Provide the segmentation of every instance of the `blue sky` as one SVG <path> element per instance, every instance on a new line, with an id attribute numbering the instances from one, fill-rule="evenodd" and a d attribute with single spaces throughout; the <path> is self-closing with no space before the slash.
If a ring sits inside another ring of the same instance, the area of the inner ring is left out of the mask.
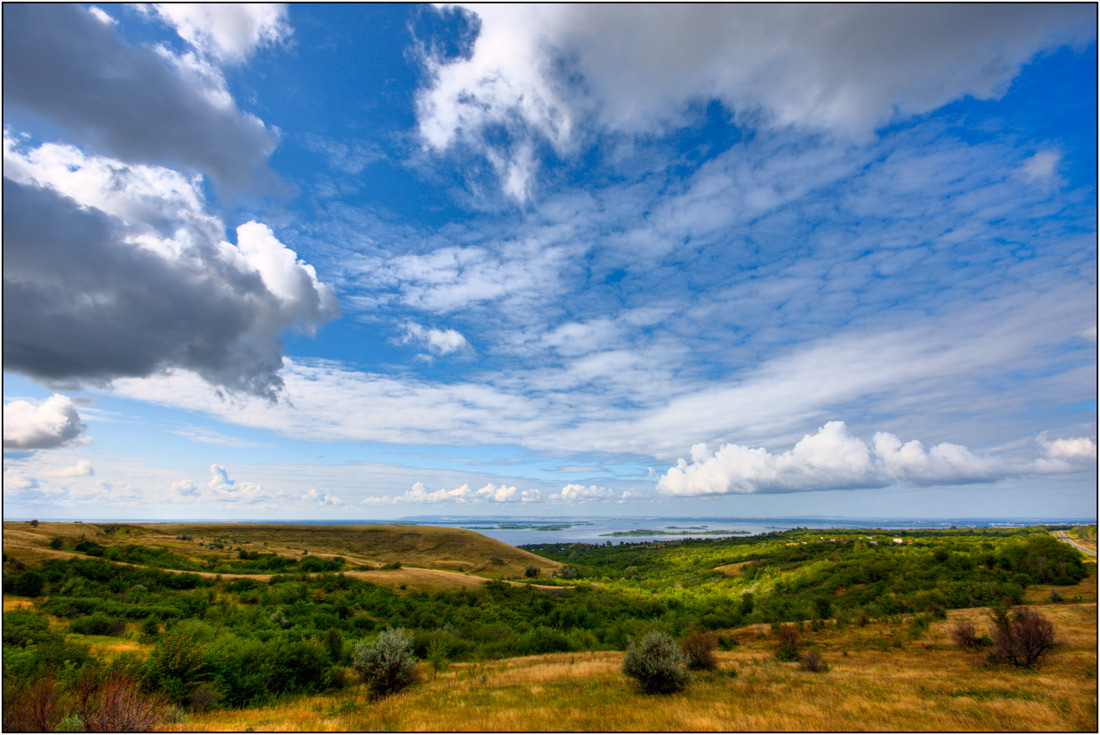
<path id="1" fill-rule="evenodd" d="M 1096 179 L 1096 6 L 1086 5 L 407 6 L 403 5 L 7 5 L 4 11 L 4 513 L 6 518 L 386 519 L 420 514 L 550 516 L 1096 517 Z"/>

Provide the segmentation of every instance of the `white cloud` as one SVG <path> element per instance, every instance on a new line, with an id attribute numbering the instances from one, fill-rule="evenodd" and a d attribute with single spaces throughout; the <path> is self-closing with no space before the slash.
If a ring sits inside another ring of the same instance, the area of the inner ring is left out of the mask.
<path id="1" fill-rule="evenodd" d="M 340 498 L 326 493 L 320 492 L 315 489 L 310 489 L 301 499 L 308 502 L 322 505 L 339 506 L 344 504 Z"/>
<path id="2" fill-rule="evenodd" d="M 1062 181 L 1057 172 L 1062 158 L 1060 153 L 1056 151 L 1040 151 L 1024 161 L 1021 171 L 1027 179 L 1041 185 L 1049 187 L 1055 187 L 1060 185 Z"/>
<path id="3" fill-rule="evenodd" d="M 95 474 L 94 469 L 88 460 L 81 460 L 72 466 L 59 468 L 55 470 L 44 472 L 43 474 L 48 476 L 62 478 L 71 478 L 76 477 L 91 476 Z"/>
<path id="4" fill-rule="evenodd" d="M 100 8 L 96 6 L 89 6 L 88 9 L 91 14 L 99 21 L 107 25 L 118 25 L 118 21 Z"/>
<path id="5" fill-rule="evenodd" d="M 3 447 L 18 449 L 46 449 L 83 444 L 87 442 L 86 425 L 82 422 L 74 404 L 69 397 L 59 394 L 55 394 L 38 405 L 19 400 L 5 404 L 3 410 Z"/>
<path id="6" fill-rule="evenodd" d="M 757 127 L 794 126 L 863 138 L 891 119 L 927 112 L 966 95 L 982 99 L 999 98 L 1022 65 L 1039 51 L 1095 37 L 1095 16 L 1088 7 L 1005 5 L 713 5 L 475 5 L 464 11 L 477 16 L 478 34 L 469 53 L 447 60 L 429 56 L 424 60 L 431 82 L 417 97 L 419 132 L 425 145 L 438 153 L 462 144 L 484 155 L 493 166 L 507 195 L 524 202 L 531 188 L 533 147 L 546 142 L 564 157 L 579 144 L 575 132 L 590 120 L 606 131 L 652 133 L 683 124 L 690 105 L 717 99 L 742 123 Z"/>
<path id="7" fill-rule="evenodd" d="M 238 482 L 229 478 L 227 468 L 221 465 L 214 464 L 210 466 L 211 477 L 207 485 L 209 492 L 209 498 L 222 502 L 235 503 L 239 502 L 251 504 L 258 504 L 270 500 L 273 496 L 265 491 L 261 485 L 245 482 Z"/>
<path id="8" fill-rule="evenodd" d="M 1074 438 L 1053 440 L 1046 444 L 1045 451 L 1046 455 L 1053 459 L 1076 460 L 1095 460 L 1097 456 L 1097 446 L 1093 439 L 1082 437 Z"/>
<path id="9" fill-rule="evenodd" d="M 550 496 L 549 501 L 554 502 L 577 504 L 594 501 L 622 503 L 629 499 L 637 497 L 636 493 L 630 490 L 622 491 L 617 491 L 613 489 L 595 485 L 566 484 L 559 492 Z"/>
<path id="10" fill-rule="evenodd" d="M 407 344 L 413 342 L 426 346 L 433 355 L 446 355 L 471 349 L 469 343 L 461 333 L 453 329 L 442 330 L 434 328 L 427 328 L 414 322 L 406 322 L 403 327 L 405 332 L 402 338 L 402 343 Z"/>
<path id="11" fill-rule="evenodd" d="M 904 443 L 890 432 L 877 432 L 870 443 L 849 434 L 843 421 L 830 421 L 815 434 L 805 436 L 790 450 L 779 453 L 732 444 L 723 445 L 712 455 L 703 444 L 693 446 L 690 463 L 682 458 L 659 479 L 658 491 L 664 495 L 683 496 L 718 495 L 733 493 L 782 493 L 884 487 L 898 484 L 924 486 L 995 482 L 1008 477 L 1079 471 L 1082 466 L 1054 465 L 1044 459 L 1025 462 L 975 454 L 965 447 L 944 442 L 925 450 L 921 442 L 915 440 Z M 1090 449 L 1095 458 L 1095 446 L 1088 438 L 1049 443 L 1047 452 L 1050 457 L 1086 457 Z"/>
<path id="12" fill-rule="evenodd" d="M 380 504 L 407 503 L 424 504 L 486 502 L 496 503 L 537 502 L 540 498 L 539 490 L 518 491 L 516 487 L 489 483 L 479 489 L 472 489 L 467 483 L 450 490 L 442 489 L 431 492 L 422 482 L 415 482 L 409 491 L 399 496 L 369 496 L 360 501 L 365 504 Z"/>
<path id="13" fill-rule="evenodd" d="M 292 30 L 288 22 L 286 5 L 255 3 L 240 4 L 196 3 L 165 3 L 153 5 L 158 16 L 174 27 L 181 37 L 201 53 L 214 57 L 224 63 L 241 63 L 261 47 L 282 42 L 291 35 Z"/>

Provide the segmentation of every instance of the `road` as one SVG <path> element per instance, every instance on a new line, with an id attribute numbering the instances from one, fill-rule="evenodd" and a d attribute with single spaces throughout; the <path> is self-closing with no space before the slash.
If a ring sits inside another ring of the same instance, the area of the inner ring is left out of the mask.
<path id="1" fill-rule="evenodd" d="M 1097 555 L 1097 551 L 1088 548 L 1067 537 L 1064 531 L 1058 531 L 1057 534 L 1058 538 L 1070 544 L 1082 552 L 1089 556 L 1096 557 Z"/>

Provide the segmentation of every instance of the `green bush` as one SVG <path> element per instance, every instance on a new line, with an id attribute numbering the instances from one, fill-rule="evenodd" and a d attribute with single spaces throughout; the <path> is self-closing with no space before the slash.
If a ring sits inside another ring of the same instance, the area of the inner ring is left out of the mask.
<path id="1" fill-rule="evenodd" d="M 411 649 L 412 643 L 411 639 L 403 629 L 390 629 L 381 633 L 373 643 L 361 643 L 355 648 L 353 665 L 362 680 L 375 695 L 383 695 L 399 691 L 412 683 L 417 677 L 416 660 Z"/>
<path id="2" fill-rule="evenodd" d="M 537 566 L 529 564 L 525 566 L 524 572 L 524 576 L 528 578 L 535 578 L 540 575 L 541 569 Z"/>
<path id="3" fill-rule="evenodd" d="M 638 681 L 645 693 L 671 693 L 682 690 L 690 681 L 690 675 L 685 667 L 685 657 L 683 651 L 668 635 L 657 632 L 651 632 L 638 641 L 631 642 L 624 658 L 623 672 Z"/>
<path id="4" fill-rule="evenodd" d="M 69 629 L 74 633 L 86 635 L 121 636 L 125 630 L 125 622 L 97 612 L 91 615 L 77 618 L 71 621 Z"/>

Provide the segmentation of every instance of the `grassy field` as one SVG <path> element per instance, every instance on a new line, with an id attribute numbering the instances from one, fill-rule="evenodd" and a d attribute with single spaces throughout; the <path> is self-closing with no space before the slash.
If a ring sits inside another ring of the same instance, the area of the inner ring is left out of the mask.
<path id="1" fill-rule="evenodd" d="M 1041 610 L 1056 626 L 1060 645 L 1044 666 L 1033 672 L 989 665 L 983 654 L 960 650 L 952 644 L 948 631 L 957 620 L 972 620 L 982 628 L 989 621 L 986 609 L 952 611 L 947 620 L 934 622 L 926 633 L 915 636 L 903 625 L 875 624 L 803 633 L 804 648 L 818 649 L 831 669 L 822 674 L 809 673 L 773 657 L 773 639 L 763 626 L 733 632 L 739 642 L 732 651 L 719 653 L 719 670 L 698 675 L 686 691 L 672 695 L 643 695 L 621 672 L 621 652 L 559 654 L 509 659 L 490 663 L 454 664 L 437 676 L 425 662 L 421 664 L 422 679 L 403 693 L 373 701 L 361 686 L 330 694 L 289 698 L 273 706 L 188 716 L 163 728 L 182 731 L 596 731 L 1097 731 L 1097 668 L 1096 603 L 1046 605 Z"/>

